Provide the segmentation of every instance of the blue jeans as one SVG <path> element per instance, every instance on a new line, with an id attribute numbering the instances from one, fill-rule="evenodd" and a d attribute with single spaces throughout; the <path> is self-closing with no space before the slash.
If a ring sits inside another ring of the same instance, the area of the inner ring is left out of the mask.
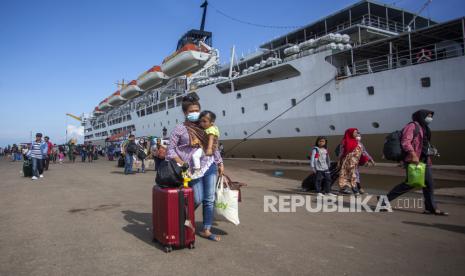
<path id="1" fill-rule="evenodd" d="M 128 153 L 125 156 L 125 162 L 124 173 L 127 174 L 132 173 L 133 161 L 133 155 Z"/>
<path id="2" fill-rule="evenodd" d="M 42 172 L 42 166 L 43 162 L 42 159 L 35 158 L 31 158 L 32 160 L 32 170 L 33 176 L 38 177 Z"/>
<path id="3" fill-rule="evenodd" d="M 217 177 L 217 167 L 215 163 L 213 163 L 203 176 L 197 179 L 192 180 L 189 184 L 193 189 L 194 194 L 194 198 L 196 209 L 202 202 L 203 212 L 203 229 L 209 230 L 211 228 L 213 221 L 214 206 L 215 196 L 215 188 Z"/>

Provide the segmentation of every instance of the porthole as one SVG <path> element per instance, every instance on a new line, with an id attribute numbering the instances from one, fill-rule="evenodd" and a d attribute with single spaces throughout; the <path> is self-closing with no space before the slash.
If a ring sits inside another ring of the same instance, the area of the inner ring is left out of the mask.
<path id="1" fill-rule="evenodd" d="M 226 136 L 228 136 L 228 133 L 226 132 L 223 134 Z"/>
<path id="2" fill-rule="evenodd" d="M 378 122 L 373 122 L 372 125 L 374 128 L 379 128 L 380 126 Z"/>
<path id="3" fill-rule="evenodd" d="M 271 134 L 271 130 L 269 128 L 267 131 L 268 134 Z"/>
<path id="4" fill-rule="evenodd" d="M 237 93 L 236 96 L 237 99 L 240 99 L 241 97 L 241 93 Z"/>
<path id="5" fill-rule="evenodd" d="M 296 99 L 291 99 L 291 104 L 292 106 L 296 106 Z"/>
<path id="6" fill-rule="evenodd" d="M 329 128 L 330 130 L 334 131 L 335 130 L 335 126 L 334 125 L 330 125 Z"/>
<path id="7" fill-rule="evenodd" d="M 222 112 L 223 116 L 226 116 L 226 111 L 224 109 Z"/>
<path id="8" fill-rule="evenodd" d="M 300 132 L 300 128 L 296 127 L 298 128 L 295 128 L 296 133 L 297 132 Z"/>
<path id="9" fill-rule="evenodd" d="M 241 107 L 241 111 L 243 115 L 245 112 L 245 108 L 243 107 Z"/>
<path id="10" fill-rule="evenodd" d="M 166 115 L 170 114 L 169 113 L 169 111 L 166 111 Z"/>
<path id="11" fill-rule="evenodd" d="M 245 134 L 243 135 L 247 135 L 247 131 L 242 132 Z"/>
<path id="12" fill-rule="evenodd" d="M 268 104 L 266 103 L 264 103 L 264 110 L 267 111 L 268 109 Z"/>

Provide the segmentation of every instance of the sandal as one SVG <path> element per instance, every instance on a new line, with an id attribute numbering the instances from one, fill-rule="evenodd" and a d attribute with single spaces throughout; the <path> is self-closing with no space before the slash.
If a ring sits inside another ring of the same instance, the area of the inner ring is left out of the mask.
<path id="1" fill-rule="evenodd" d="M 200 235 L 200 236 L 209 240 L 218 242 L 220 241 L 220 237 L 215 234 L 210 234 L 209 236 L 205 236 L 201 234 Z"/>

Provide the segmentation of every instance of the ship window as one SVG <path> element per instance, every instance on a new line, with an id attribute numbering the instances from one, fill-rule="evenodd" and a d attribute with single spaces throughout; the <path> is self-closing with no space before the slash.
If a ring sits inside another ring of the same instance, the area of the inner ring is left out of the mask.
<path id="1" fill-rule="evenodd" d="M 166 108 L 166 103 L 164 102 L 159 104 L 158 105 L 158 110 L 160 111 L 164 111 Z"/>
<path id="2" fill-rule="evenodd" d="M 296 132 L 300 132 L 300 128 L 296 127 L 298 128 L 295 128 Z"/>
<path id="3" fill-rule="evenodd" d="M 296 106 L 296 99 L 292 98 L 294 99 L 291 99 L 291 104 L 292 106 Z"/>
<path id="4" fill-rule="evenodd" d="M 226 132 L 223 134 L 226 136 L 228 136 L 228 133 Z"/>
<path id="5" fill-rule="evenodd" d="M 131 120 L 131 115 L 128 114 L 127 116 L 127 120 Z"/>
<path id="6" fill-rule="evenodd" d="M 268 134 L 271 134 L 271 130 L 269 128 L 267 131 Z"/>
<path id="7" fill-rule="evenodd" d="M 168 99 L 168 108 L 173 108 L 175 105 L 174 99 L 170 99 L 169 101 Z"/>
<path id="8" fill-rule="evenodd" d="M 226 111 L 224 109 L 222 112 L 223 116 L 226 116 Z"/>
<path id="9" fill-rule="evenodd" d="M 140 117 L 140 111 L 137 111 L 137 116 Z"/>
<path id="10" fill-rule="evenodd" d="M 335 126 L 333 125 L 331 125 L 329 126 L 330 130 L 334 131 L 335 130 Z"/>
<path id="11" fill-rule="evenodd" d="M 268 110 L 268 104 L 266 102 L 264 105 L 264 110 Z"/>
<path id="12" fill-rule="evenodd" d="M 182 96 L 178 97 L 176 99 L 176 106 L 177 106 L 181 105 L 182 101 Z"/>
<path id="13" fill-rule="evenodd" d="M 241 93 L 237 93 L 236 96 L 237 99 L 240 99 L 241 97 Z"/>
<path id="14" fill-rule="evenodd" d="M 374 87 L 372 86 L 368 86 L 367 89 L 368 95 L 374 95 Z"/>
<path id="15" fill-rule="evenodd" d="M 325 93 L 325 99 L 327 102 L 331 101 L 331 94 L 329 93 Z"/>
<path id="16" fill-rule="evenodd" d="M 429 87 L 431 86 L 431 82 L 430 77 L 423 77 L 425 78 L 421 78 L 421 86 L 424 87 Z"/>
<path id="17" fill-rule="evenodd" d="M 378 122 L 373 122 L 372 125 L 374 128 L 379 128 L 379 126 L 380 126 Z"/>
<path id="18" fill-rule="evenodd" d="M 247 131 L 242 132 L 245 134 L 243 135 L 247 135 Z"/>
<path id="19" fill-rule="evenodd" d="M 150 107 L 147 108 L 146 111 L 147 114 L 152 114 L 153 110 L 151 105 Z"/>
<path id="20" fill-rule="evenodd" d="M 244 115 L 245 111 L 245 108 L 243 107 L 241 107 L 241 111 Z"/>
<path id="21" fill-rule="evenodd" d="M 170 114 L 169 113 L 169 111 L 166 111 L 166 115 Z"/>
<path id="22" fill-rule="evenodd" d="M 142 110 L 140 111 L 141 117 L 144 116 L 145 116 L 145 110 Z"/>

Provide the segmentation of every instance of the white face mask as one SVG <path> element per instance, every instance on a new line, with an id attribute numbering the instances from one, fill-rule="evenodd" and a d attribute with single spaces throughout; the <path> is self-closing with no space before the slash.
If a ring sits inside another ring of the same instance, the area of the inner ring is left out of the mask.
<path id="1" fill-rule="evenodd" d="M 429 124 L 433 121 L 433 117 L 426 117 L 425 120 L 426 123 Z"/>

